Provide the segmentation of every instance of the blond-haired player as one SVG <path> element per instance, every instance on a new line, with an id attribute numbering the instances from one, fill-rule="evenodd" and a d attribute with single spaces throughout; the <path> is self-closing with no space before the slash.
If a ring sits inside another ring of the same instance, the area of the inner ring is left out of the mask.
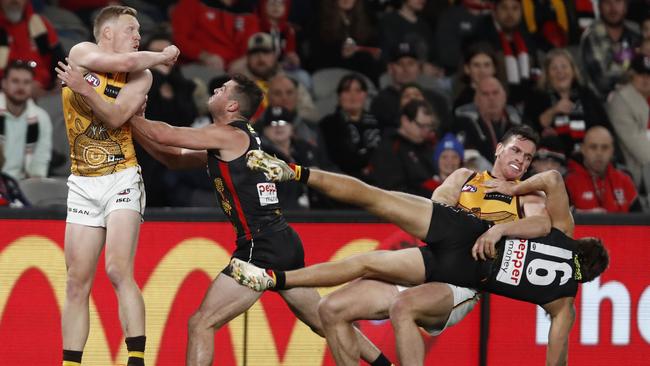
<path id="1" fill-rule="evenodd" d="M 145 201 L 143 185 L 133 146 L 130 127 L 125 123 L 143 104 L 152 82 L 151 73 L 146 69 L 158 64 L 173 64 L 180 53 L 175 46 L 170 46 L 159 52 L 138 52 L 140 39 L 139 26 L 134 8 L 122 6 L 110 6 L 101 10 L 94 22 L 95 43 L 85 41 L 76 45 L 69 51 L 68 65 L 61 64 L 57 71 L 59 78 L 63 81 L 62 100 L 72 164 L 68 185 L 69 189 L 64 250 L 67 271 L 66 297 L 62 313 L 63 365 L 71 366 L 80 365 L 83 351 L 89 332 L 89 298 L 98 259 L 102 249 L 106 245 L 105 262 L 106 272 L 115 290 L 119 306 L 119 315 L 129 353 L 128 366 L 144 366 L 145 326 L 144 304 L 140 291 L 133 278 L 133 262 Z M 69 79 L 68 71 L 74 68 L 86 75 L 80 82 Z"/>

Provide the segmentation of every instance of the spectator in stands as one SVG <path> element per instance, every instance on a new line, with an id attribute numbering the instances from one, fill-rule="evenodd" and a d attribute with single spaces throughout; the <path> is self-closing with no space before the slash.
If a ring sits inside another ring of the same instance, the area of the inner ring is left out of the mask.
<path id="1" fill-rule="evenodd" d="M 415 83 L 407 83 L 402 86 L 400 91 L 399 102 L 399 109 L 403 108 L 408 103 L 413 100 L 417 100 L 426 101 L 422 87 Z"/>
<path id="2" fill-rule="evenodd" d="M 150 69 L 153 77 L 152 85 L 147 96 L 146 117 L 166 122 L 176 126 L 189 127 L 198 116 L 198 110 L 192 97 L 197 88 L 206 88 L 204 84 L 199 86 L 193 81 L 185 78 L 176 64 L 172 66 L 160 64 Z M 171 184 L 176 179 L 171 179 L 170 175 L 177 175 L 177 172 L 170 172 L 165 165 L 159 162 L 147 153 L 140 145 L 136 144 L 135 146 L 139 164 L 141 168 L 146 190 L 148 207 L 158 207 L 171 206 L 175 199 L 170 196 L 178 193 Z M 163 33 L 152 35 L 142 49 L 158 52 L 171 44 L 171 37 Z"/>
<path id="3" fill-rule="evenodd" d="M 475 41 L 487 41 L 497 52 L 497 64 L 498 70 L 497 74 L 505 76 L 511 104 L 518 104 L 525 100 L 533 85 L 533 69 L 537 64 L 537 46 L 523 24 L 522 19 L 522 5 L 520 0 L 495 0 L 495 7 L 492 16 L 485 17 L 476 28 Z"/>
<path id="4" fill-rule="evenodd" d="M 52 153 L 52 123 L 47 112 L 35 104 L 32 98 L 32 86 L 34 82 L 34 65 L 28 62 L 18 61 L 13 61 L 6 67 L 4 77 L 2 81 L 2 92 L 0 96 L 0 145 L 2 149 L 5 160 L 1 171 L 18 180 L 34 177 L 46 177 Z"/>
<path id="5" fill-rule="evenodd" d="M 581 148 L 582 156 L 569 162 L 569 171 L 565 179 L 567 189 L 570 199 L 577 211 L 584 212 L 604 213 L 605 212 L 620 213 L 632 211 L 637 211 L 641 208 L 636 188 L 631 178 L 621 170 L 615 168 L 612 163 L 612 159 L 614 152 L 614 141 L 609 131 L 601 126 L 595 126 L 588 130 Z"/>
<path id="6" fill-rule="evenodd" d="M 495 77 L 488 77 L 479 81 L 473 104 L 466 105 L 458 109 L 454 126 L 454 130 L 464 144 L 465 149 L 473 149 L 478 151 L 481 156 L 489 161 L 494 163 L 494 152 L 504 133 L 513 126 L 521 124 L 521 119 L 515 108 L 506 104 L 507 96 L 502 84 Z"/>
<path id="7" fill-rule="evenodd" d="M 456 89 L 458 90 L 453 104 L 454 114 L 458 107 L 467 104 L 472 103 L 474 99 L 476 86 L 479 81 L 487 77 L 495 77 L 497 60 L 493 48 L 488 44 L 483 42 L 473 44 L 465 49 L 463 57 L 463 64 L 462 75 L 459 79 L 459 84 Z"/>
<path id="8" fill-rule="evenodd" d="M 319 124 L 321 129 L 324 143 L 330 160 L 335 164 L 346 174 L 367 181 L 368 167 L 370 159 L 381 139 L 381 133 L 377 121 L 374 116 L 366 111 L 365 107 L 368 94 L 368 86 L 364 78 L 358 74 L 350 74 L 342 77 L 337 87 L 338 105 L 335 112 L 324 117 Z"/>
<path id="9" fill-rule="evenodd" d="M 4 71 L 11 61 L 18 60 L 31 61 L 35 62 L 32 96 L 37 98 L 44 94 L 46 90 L 51 89 L 57 85 L 54 70 L 56 63 L 64 59 L 63 50 L 59 42 L 58 37 L 53 27 L 46 18 L 34 13 L 31 2 L 24 0 L 17 0 L 13 1 L 2 1 L 0 12 L 0 71 Z"/>
<path id="10" fill-rule="evenodd" d="M 607 96 L 623 78 L 625 73 L 629 66 L 633 56 L 635 47 L 640 43 L 640 35 L 631 24 L 625 20 L 627 12 L 627 0 L 601 0 L 598 4 L 601 19 L 595 21 L 583 34 L 580 45 L 583 62 L 588 84 L 601 100 L 605 100 Z"/>
<path id="11" fill-rule="evenodd" d="M 378 94 L 372 101 L 370 112 L 378 119 L 379 125 L 382 130 L 391 129 L 397 129 L 400 125 L 400 93 L 401 89 L 405 84 L 412 83 L 416 83 L 421 76 L 421 66 L 417 56 L 415 46 L 407 42 L 399 44 L 392 52 L 388 68 L 388 72 L 391 78 L 391 84 L 381 90 Z M 449 104 L 445 96 L 435 91 L 423 88 L 424 95 L 426 99 L 432 106 L 441 123 L 445 126 L 450 124 L 451 118 Z"/>
<path id="12" fill-rule="evenodd" d="M 282 107 L 288 109 L 290 113 L 295 113 L 301 122 L 296 121 L 294 125 L 297 134 L 303 139 L 316 144 L 317 140 L 312 127 L 316 126 L 318 118 L 318 112 L 307 92 L 303 90 L 304 94 L 303 98 L 306 101 L 300 102 L 300 95 L 301 85 L 287 75 L 281 73 L 276 75 L 269 80 L 269 89 L 267 93 L 267 97 L 269 101 L 269 106 L 274 107 Z M 303 129 L 309 127 L 312 132 Z M 305 124 L 305 127 L 300 127 Z"/>
<path id="13" fill-rule="evenodd" d="M 28 201 L 20 189 L 18 182 L 10 176 L 4 173 L 0 172 L 0 207 L 4 207 L 19 208 L 27 206 L 31 206 Z"/>
<path id="14" fill-rule="evenodd" d="M 640 25 L 642 38 L 645 40 L 650 39 L 650 11 L 648 11 L 645 16 L 642 20 Z"/>
<path id="15" fill-rule="evenodd" d="M 435 39 L 434 43 L 438 45 L 444 45 L 444 52 L 439 52 L 436 56 L 437 63 L 446 70 L 446 75 L 453 75 L 457 70 L 462 60 L 462 53 L 468 39 L 471 39 L 475 31 L 477 25 L 482 16 L 490 14 L 491 8 L 491 3 L 487 0 L 462 0 L 460 1 L 455 1 L 453 5 L 441 13 L 440 18 L 436 26 Z M 462 69 L 457 71 L 462 73 Z"/>
<path id="16" fill-rule="evenodd" d="M 435 169 L 432 158 L 433 154 L 433 145 L 430 137 L 436 130 L 439 124 L 439 120 L 428 103 L 416 100 L 409 103 L 402 109 L 399 129 L 395 132 L 384 137 L 371 158 L 370 167 L 370 176 L 371 182 L 381 188 L 405 192 L 429 198 L 432 194 L 433 180 Z"/>
<path id="17" fill-rule="evenodd" d="M 521 0 L 523 9 L 524 21 L 528 31 L 535 36 L 536 43 L 545 51 L 555 48 L 561 48 L 579 42 L 580 31 L 578 26 L 575 5 L 573 0 Z"/>
<path id="18" fill-rule="evenodd" d="M 631 71 L 631 81 L 621 88 L 613 92 L 607 103 L 607 111 L 625 159 L 626 165 L 630 171 L 636 185 L 640 187 L 642 179 L 642 168 L 650 169 L 650 60 L 650 56 L 642 55 L 637 55 L 632 62 Z"/>
<path id="19" fill-rule="evenodd" d="M 259 122 L 261 126 L 262 147 L 265 151 L 277 156 L 287 162 L 318 167 L 322 165 L 319 159 L 319 155 L 314 146 L 296 137 L 293 132 L 292 115 L 285 109 L 281 107 L 271 107 L 266 110 L 262 118 Z M 278 197 L 283 209 L 306 209 L 310 208 L 310 197 L 307 187 L 297 182 L 287 182 L 278 184 Z"/>
<path id="20" fill-rule="evenodd" d="M 380 50 L 377 46 L 376 34 L 370 18 L 365 9 L 364 0 L 321 0 L 319 13 L 313 29 L 310 44 L 310 58 L 311 68 L 315 70 L 324 68 L 341 67 L 363 73 L 376 83 L 381 72 Z"/>
<path id="21" fill-rule="evenodd" d="M 200 0 L 180 0 L 174 9 L 171 18 L 175 42 L 180 48 L 182 57 L 190 61 L 196 61 L 218 70 L 239 69 L 245 62 L 247 40 L 255 33 L 259 31 L 258 17 L 254 14 L 244 13 L 239 14 L 232 11 L 238 0 L 221 0 L 205 2 Z"/>
<path id="22" fill-rule="evenodd" d="M 532 161 L 527 175 L 531 176 L 535 174 L 550 170 L 555 170 L 559 172 L 563 175 L 566 173 L 566 156 L 563 151 L 563 142 L 556 136 L 548 136 L 541 139 L 540 143 Z"/>
<path id="23" fill-rule="evenodd" d="M 570 54 L 565 49 L 554 49 L 547 54 L 543 67 L 543 74 L 537 90 L 526 104 L 524 114 L 524 120 L 532 126 L 542 136 L 558 136 L 563 144 L 561 151 L 568 157 L 579 150 L 586 130 L 593 126 L 601 125 L 611 130 L 611 126 L 603 105 L 590 89 L 582 85 L 580 73 L 575 62 Z"/>
<path id="24" fill-rule="evenodd" d="M 434 76 L 440 76 L 445 72 L 434 65 L 436 54 L 435 50 L 434 37 L 430 26 L 421 16 L 421 12 L 426 4 L 426 0 L 403 0 L 400 8 L 396 11 L 387 13 L 381 18 L 379 23 L 381 48 L 385 59 L 401 42 L 408 42 L 415 46 L 418 58 L 421 62 L 423 74 Z"/>
<path id="25" fill-rule="evenodd" d="M 246 68 L 243 73 L 248 77 L 256 82 L 259 87 L 265 92 L 265 97 L 258 112 L 254 117 L 253 120 L 257 119 L 268 105 L 268 101 L 269 82 L 272 78 L 282 72 L 279 67 L 279 63 L 272 37 L 267 33 L 255 33 L 248 41 L 248 49 L 246 57 Z M 296 90 L 298 99 L 296 107 L 297 111 L 300 116 L 310 120 L 316 120 L 318 113 L 309 93 L 302 84 L 298 84 Z"/>
<path id="26" fill-rule="evenodd" d="M 312 82 L 310 75 L 305 70 L 301 69 L 301 61 L 297 52 L 296 37 L 296 32 L 294 28 L 288 21 L 288 10 L 286 0 L 261 0 L 259 5 L 260 27 L 261 32 L 267 33 L 271 35 L 279 61 L 284 71 L 303 84 L 310 91 Z"/>
<path id="27" fill-rule="evenodd" d="M 429 183 L 430 185 L 428 188 L 432 191 L 442 184 L 451 173 L 463 166 L 464 154 L 464 147 L 452 133 L 447 133 L 436 145 L 434 150 L 433 161 L 437 172 Z"/>

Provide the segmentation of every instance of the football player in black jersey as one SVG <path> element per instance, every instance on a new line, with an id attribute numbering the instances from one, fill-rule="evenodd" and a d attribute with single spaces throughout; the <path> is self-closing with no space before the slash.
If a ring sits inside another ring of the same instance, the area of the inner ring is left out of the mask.
<path id="1" fill-rule="evenodd" d="M 302 244 L 296 232 L 289 226 L 281 212 L 275 184 L 268 179 L 264 173 L 251 171 L 246 166 L 245 156 L 248 151 L 260 151 L 260 139 L 248 122 L 259 106 L 263 93 L 254 82 L 241 75 L 234 75 L 231 80 L 215 90 L 208 102 L 208 108 L 214 122 L 202 128 L 175 127 L 158 121 L 149 121 L 140 115 L 130 119 L 136 138 L 151 155 L 171 167 L 208 167 L 208 171 L 216 191 L 219 205 L 231 222 L 237 235 L 235 251 L 233 257 L 262 266 L 289 270 L 304 267 L 304 254 Z M 261 294 L 235 282 L 228 267 L 214 279 L 199 308 L 189 320 L 189 336 L 187 352 L 187 365 L 211 365 L 214 357 L 214 332 L 235 317 L 243 313 L 257 301 Z M 323 335 L 321 323 L 317 311 L 320 295 L 312 288 L 296 288 L 278 292 L 297 317 L 318 334 Z M 363 359 L 376 366 L 391 365 L 385 356 L 357 331 L 362 348 Z"/>
<path id="2" fill-rule="evenodd" d="M 251 168 L 266 172 L 274 181 L 299 180 L 335 199 L 362 207 L 369 212 L 395 224 L 407 232 L 423 240 L 428 246 L 391 251 L 377 251 L 356 255 L 340 261 L 319 264 L 294 271 L 265 270 L 235 259 L 231 261 L 234 276 L 239 282 L 259 291 L 271 288 L 278 290 L 301 286 L 317 287 L 337 285 L 360 278 L 379 280 L 409 286 L 431 281 L 441 281 L 463 286 L 472 287 L 541 305 L 551 317 L 546 363 L 566 365 L 569 333 L 575 318 L 574 303 L 578 283 L 591 281 L 606 269 L 609 259 L 606 250 L 599 239 L 593 238 L 572 239 L 574 224 L 562 178 L 557 171 L 543 172 L 520 183 L 493 181 L 486 182 L 491 191 L 514 195 L 543 190 L 547 195 L 546 208 L 551 218 L 550 234 L 540 238 L 530 238 L 531 229 L 525 219 L 497 225 L 479 219 L 459 209 L 407 194 L 385 191 L 368 185 L 351 177 L 295 166 L 291 167 L 263 152 L 248 152 L 248 163 Z M 359 357 L 359 350 L 351 324 L 337 320 L 340 315 L 320 311 L 320 315 L 330 347 L 338 365 L 357 365 Z M 409 343 L 398 340 L 398 353 L 400 357 L 422 341 L 419 335 Z"/>

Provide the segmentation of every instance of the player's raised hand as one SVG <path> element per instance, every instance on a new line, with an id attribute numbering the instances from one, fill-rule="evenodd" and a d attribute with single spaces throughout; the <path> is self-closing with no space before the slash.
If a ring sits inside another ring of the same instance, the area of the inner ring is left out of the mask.
<path id="1" fill-rule="evenodd" d="M 180 54 L 180 50 L 174 45 L 171 45 L 166 47 L 161 51 L 166 57 L 166 59 L 164 63 L 165 65 L 172 66 L 177 60 Z"/>
<path id="2" fill-rule="evenodd" d="M 64 84 L 75 92 L 83 95 L 87 92 L 94 92 L 92 87 L 84 78 L 82 74 L 75 64 L 70 62 L 68 58 L 66 58 L 67 64 L 60 61 L 59 60 L 58 65 L 55 69 L 57 76 Z"/>
<path id="3" fill-rule="evenodd" d="M 514 193 L 517 183 L 512 181 L 508 181 L 496 179 L 492 179 L 482 183 L 482 186 L 487 188 L 486 193 L 498 192 L 501 193 L 512 196 Z"/>

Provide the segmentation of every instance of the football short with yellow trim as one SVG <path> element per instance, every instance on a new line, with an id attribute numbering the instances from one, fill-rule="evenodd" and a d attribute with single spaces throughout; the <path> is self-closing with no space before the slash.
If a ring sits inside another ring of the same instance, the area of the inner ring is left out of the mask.
<path id="1" fill-rule="evenodd" d="M 67 184 L 69 188 L 67 202 L 67 215 L 66 222 L 96 227 L 106 227 L 106 219 L 112 211 L 124 209 L 140 212 L 141 218 L 144 214 L 146 199 L 143 181 L 139 165 L 106 176 L 92 177 L 70 175 Z"/>

